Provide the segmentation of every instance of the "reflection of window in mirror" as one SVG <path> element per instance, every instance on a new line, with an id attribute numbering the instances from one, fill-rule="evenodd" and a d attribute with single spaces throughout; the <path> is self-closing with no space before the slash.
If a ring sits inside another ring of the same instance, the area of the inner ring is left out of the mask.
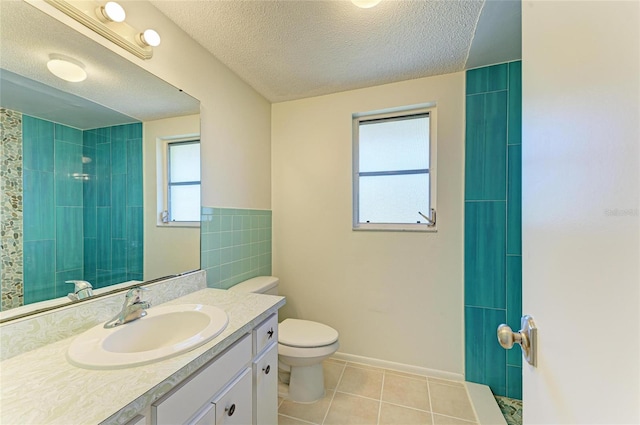
<path id="1" fill-rule="evenodd" d="M 158 159 L 162 161 L 163 179 L 163 184 L 158 195 L 162 200 L 161 204 L 160 221 L 165 225 L 198 226 L 200 221 L 200 141 L 195 139 L 178 140 L 162 140 L 164 154 Z"/>

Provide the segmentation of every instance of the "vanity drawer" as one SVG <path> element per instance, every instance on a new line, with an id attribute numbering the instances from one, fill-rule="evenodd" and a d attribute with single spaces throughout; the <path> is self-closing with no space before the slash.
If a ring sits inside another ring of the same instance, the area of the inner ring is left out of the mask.
<path id="1" fill-rule="evenodd" d="M 278 317 L 277 313 L 268 318 L 254 329 L 253 334 L 253 342 L 254 350 L 253 354 L 257 355 L 262 352 L 265 347 L 272 342 L 278 342 Z"/>
<path id="2" fill-rule="evenodd" d="M 189 425 L 246 425 L 251 424 L 252 418 L 252 403 L 251 399 L 252 391 L 252 385 L 251 370 L 247 368 L 243 374 L 226 387 L 224 391 L 217 396 L 199 413 L 195 419 L 189 422 Z"/>
<path id="3" fill-rule="evenodd" d="M 170 425 L 184 423 L 198 411 L 235 376 L 251 362 L 252 354 L 252 341 L 247 334 L 227 350 L 204 366 L 189 379 L 151 405 L 152 423 L 159 425 Z"/>

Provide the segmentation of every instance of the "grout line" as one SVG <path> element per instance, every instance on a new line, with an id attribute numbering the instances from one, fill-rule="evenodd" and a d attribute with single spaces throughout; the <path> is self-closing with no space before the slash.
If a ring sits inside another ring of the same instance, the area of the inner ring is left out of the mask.
<path id="1" fill-rule="evenodd" d="M 319 425 L 314 422 L 312 422 L 295 417 L 279 413 L 277 414 L 280 416 L 281 416 L 296 420 L 297 421 L 313 425 Z"/>
<path id="2" fill-rule="evenodd" d="M 406 409 L 414 410 L 415 411 L 425 413 L 432 413 L 432 411 L 430 410 L 425 410 L 409 406 L 381 400 L 381 403 L 383 403 Z"/>
<path id="3" fill-rule="evenodd" d="M 470 424 L 478 424 L 478 422 L 476 421 L 469 421 L 469 420 L 454 416 L 446 415 L 448 414 L 439 413 L 435 413 L 433 414 L 437 414 L 440 416 L 448 418 L 454 419 L 457 421 L 464 422 Z"/>
<path id="4" fill-rule="evenodd" d="M 427 388 L 429 403 L 429 407 L 431 414 L 431 423 L 434 424 L 435 424 L 435 419 L 433 410 L 434 410 L 431 397 L 431 390 L 430 385 L 431 383 L 428 379 L 427 381 Z"/>
<path id="5" fill-rule="evenodd" d="M 379 405 L 377 419 L 376 423 L 379 425 L 380 423 L 381 414 L 382 406 L 382 402 L 383 394 L 384 390 L 385 378 L 387 371 L 383 369 L 382 379 L 382 383 L 381 387 L 379 401 L 378 399 Z"/>
<path id="6" fill-rule="evenodd" d="M 337 392 L 345 371 L 346 367 L 346 363 L 345 363 L 342 368 L 342 373 L 341 371 L 340 376 L 337 381 L 330 401 L 324 416 L 320 424 L 323 425 L 326 420 L 327 417 L 332 405 L 334 399 Z"/>

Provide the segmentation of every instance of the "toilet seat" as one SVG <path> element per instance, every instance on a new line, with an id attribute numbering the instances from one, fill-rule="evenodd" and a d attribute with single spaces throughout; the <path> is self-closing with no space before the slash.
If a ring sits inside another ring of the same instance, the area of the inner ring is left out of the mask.
<path id="1" fill-rule="evenodd" d="M 318 348 L 332 345 L 337 342 L 339 334 L 336 330 L 326 325 L 312 321 L 296 319 L 286 319 L 278 325 L 278 343 L 281 345 L 296 348 Z"/>

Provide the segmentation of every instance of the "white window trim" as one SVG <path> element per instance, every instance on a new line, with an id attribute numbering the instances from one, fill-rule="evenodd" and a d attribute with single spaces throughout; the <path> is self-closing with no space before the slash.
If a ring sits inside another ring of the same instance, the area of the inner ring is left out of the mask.
<path id="1" fill-rule="evenodd" d="M 430 154 L 429 158 L 430 208 L 437 212 L 436 202 L 437 198 L 437 110 L 435 102 L 403 108 L 398 108 L 354 114 L 352 122 L 353 133 L 352 138 L 353 151 L 352 176 L 352 231 L 383 231 L 406 232 L 437 232 L 438 225 L 437 220 L 434 226 L 430 226 L 425 223 L 358 223 L 359 193 L 359 128 L 360 122 L 375 119 L 398 117 L 415 114 L 428 113 L 430 118 L 429 143 Z M 431 211 L 422 212 L 431 217 Z"/>
<path id="2" fill-rule="evenodd" d="M 156 139 L 157 173 L 156 172 L 157 189 L 156 226 L 156 227 L 171 228 L 198 228 L 202 225 L 200 221 L 167 222 L 163 222 L 161 217 L 164 211 L 168 211 L 168 157 L 168 143 L 184 142 L 200 140 L 200 134 L 194 134 L 160 137 Z"/>

